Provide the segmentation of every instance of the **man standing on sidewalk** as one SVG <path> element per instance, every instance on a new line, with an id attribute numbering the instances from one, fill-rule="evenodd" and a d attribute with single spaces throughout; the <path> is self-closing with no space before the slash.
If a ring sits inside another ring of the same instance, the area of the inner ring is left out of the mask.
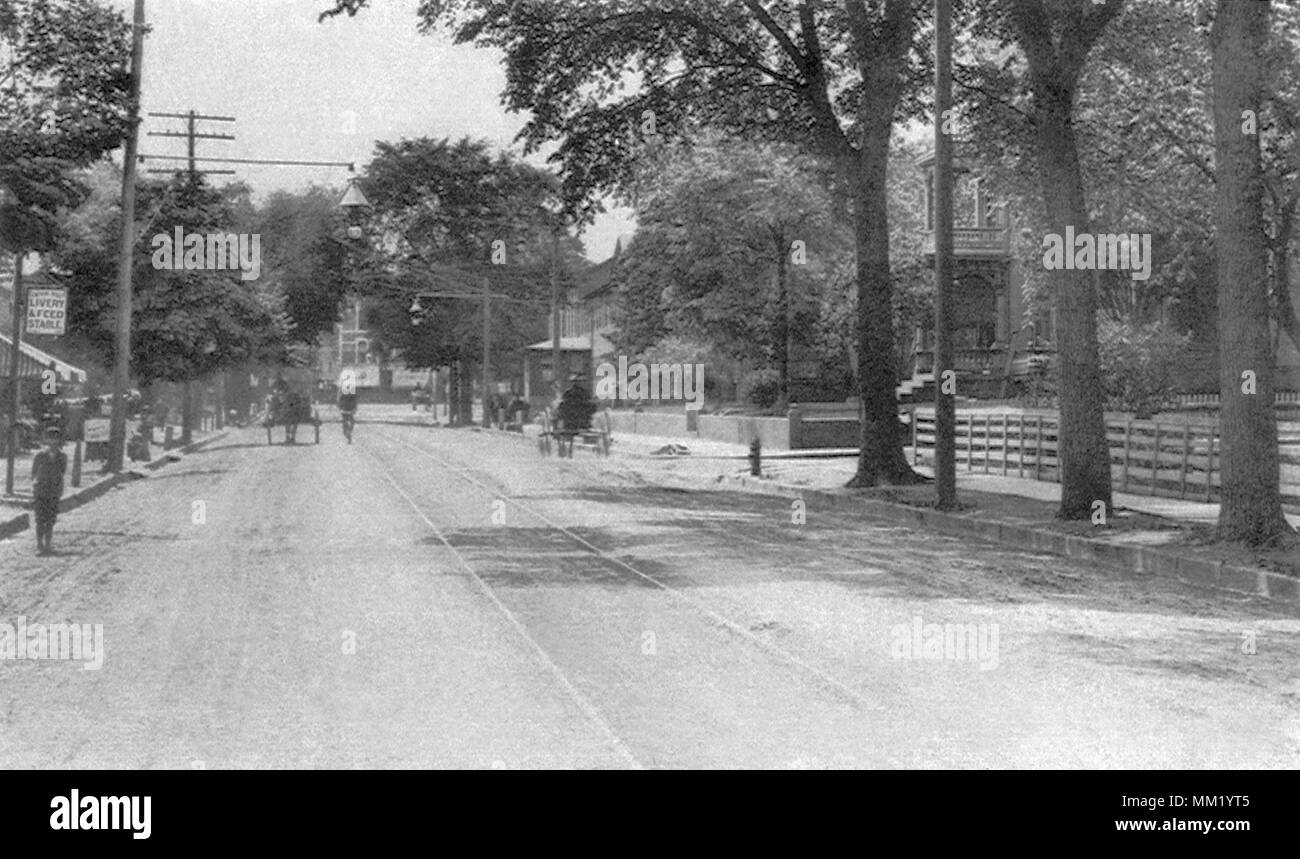
<path id="1" fill-rule="evenodd" d="M 37 453 L 33 460 L 32 475 L 34 486 L 34 512 L 38 550 L 38 554 L 48 554 L 51 550 L 52 535 L 60 504 L 68 458 L 61 450 L 62 445 L 61 432 L 56 428 L 51 427 L 45 431 L 46 448 Z"/>

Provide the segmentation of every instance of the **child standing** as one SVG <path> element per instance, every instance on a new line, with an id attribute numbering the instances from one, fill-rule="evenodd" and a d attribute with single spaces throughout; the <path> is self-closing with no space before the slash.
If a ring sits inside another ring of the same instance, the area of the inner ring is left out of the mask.
<path id="1" fill-rule="evenodd" d="M 67 464 L 67 457 L 62 451 L 61 432 L 56 428 L 50 428 L 45 431 L 46 448 L 38 452 L 32 462 L 32 476 L 34 487 L 34 510 L 38 548 L 38 554 L 48 554 L 51 550 L 53 528 L 57 518 Z"/>

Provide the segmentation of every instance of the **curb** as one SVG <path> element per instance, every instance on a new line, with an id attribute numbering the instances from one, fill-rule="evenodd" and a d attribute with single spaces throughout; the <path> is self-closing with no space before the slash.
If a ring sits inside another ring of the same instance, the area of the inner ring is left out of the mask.
<path id="1" fill-rule="evenodd" d="M 934 510 L 787 484 L 756 480 L 749 477 L 724 477 L 722 481 L 745 491 L 784 497 L 815 497 L 835 507 L 854 507 L 882 519 L 958 537 L 972 537 L 1025 550 L 1057 555 L 1119 569 L 1125 573 L 1171 579 L 1205 589 L 1259 597 L 1300 607 L 1300 579 L 1252 567 L 1244 567 L 1177 554 L 1168 550 L 1111 543 L 1002 522 L 976 519 Z"/>
<path id="2" fill-rule="evenodd" d="M 128 469 L 113 475 L 63 498 L 60 503 L 59 513 L 65 513 L 82 506 L 102 496 L 131 478 L 131 471 Z M 224 438 L 229 434 L 229 430 L 223 430 L 211 436 L 180 448 L 175 448 L 142 466 L 148 470 L 157 470 L 173 460 L 176 455 L 192 452 L 206 445 Z M 0 539 L 6 539 L 30 528 L 30 513 L 22 513 L 6 521 L 0 521 Z"/>

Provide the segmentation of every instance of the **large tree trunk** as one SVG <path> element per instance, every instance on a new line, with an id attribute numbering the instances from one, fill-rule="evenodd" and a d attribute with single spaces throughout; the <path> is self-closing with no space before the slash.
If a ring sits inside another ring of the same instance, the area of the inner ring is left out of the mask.
<path id="1" fill-rule="evenodd" d="M 855 246 L 857 259 L 857 327 L 862 425 L 858 469 L 849 487 L 917 483 L 923 479 L 906 463 L 897 400 L 898 370 L 895 359 L 895 340 L 886 202 L 886 170 L 891 126 L 888 121 L 870 123 L 864 134 L 853 177 Z"/>
<path id="2" fill-rule="evenodd" d="M 1061 485 L 1059 517 L 1069 520 L 1090 518 L 1095 501 L 1103 501 L 1107 512 L 1113 507 L 1109 446 L 1106 438 L 1104 418 L 1105 400 L 1100 371 L 1097 338 L 1097 297 L 1093 270 L 1060 270 L 1053 273 L 1059 329 L 1055 332 L 1060 383 L 1060 432 L 1057 446 Z M 1035 88 L 1035 122 L 1037 126 L 1037 153 L 1048 229 L 1062 238 L 1070 225 L 1077 235 L 1090 229 L 1072 118 L 1073 86 L 1055 81 L 1041 81 Z M 1075 249 L 1066 246 L 1065 253 L 1072 256 Z"/>
<path id="3" fill-rule="evenodd" d="M 1215 238 L 1219 287 L 1221 458 L 1221 507 L 1218 525 L 1220 537 L 1256 545 L 1268 543 L 1291 531 L 1280 504 L 1278 442 L 1274 403 L 1274 354 L 1270 336 L 1265 232 L 1262 207 L 1263 184 L 1259 136 L 1242 132 L 1243 111 L 1259 111 L 1262 83 L 1261 62 L 1268 36 L 1270 5 L 1268 0 L 1247 3 L 1219 0 L 1212 36 L 1216 164 Z M 1244 374 L 1254 373 L 1254 392 L 1243 391 Z"/>

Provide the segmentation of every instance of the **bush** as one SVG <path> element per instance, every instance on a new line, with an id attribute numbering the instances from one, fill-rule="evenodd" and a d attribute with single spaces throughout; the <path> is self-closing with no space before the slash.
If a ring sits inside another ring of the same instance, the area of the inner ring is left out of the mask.
<path id="1" fill-rule="evenodd" d="M 1098 336 L 1102 380 L 1110 409 L 1135 413 L 1139 419 L 1148 418 L 1169 402 L 1176 392 L 1177 372 L 1190 361 L 1190 339 L 1159 323 L 1140 324 L 1112 318 L 1099 319 Z"/>
<path id="2" fill-rule="evenodd" d="M 737 393 L 741 399 L 763 409 L 769 409 L 776 404 L 780 394 L 780 373 L 774 369 L 768 368 L 763 368 L 745 373 L 738 382 Z"/>

